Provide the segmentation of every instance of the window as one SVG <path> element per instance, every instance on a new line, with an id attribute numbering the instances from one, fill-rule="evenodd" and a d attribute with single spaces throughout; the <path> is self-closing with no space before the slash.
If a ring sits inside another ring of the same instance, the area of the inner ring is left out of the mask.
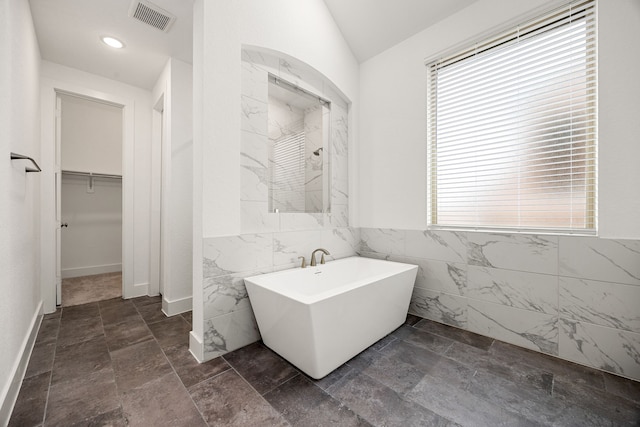
<path id="1" fill-rule="evenodd" d="M 465 50 L 428 64 L 428 116 L 429 224 L 435 227 L 451 227 L 594 233 L 596 220 L 596 45 L 594 0 L 574 3 Z"/>

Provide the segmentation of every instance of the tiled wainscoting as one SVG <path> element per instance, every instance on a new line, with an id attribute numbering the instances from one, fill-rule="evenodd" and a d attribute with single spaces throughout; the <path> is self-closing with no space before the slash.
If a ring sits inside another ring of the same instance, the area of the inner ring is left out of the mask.
<path id="1" fill-rule="evenodd" d="M 253 275 L 296 267 L 300 265 L 299 256 L 305 256 L 308 263 L 312 251 L 320 247 L 328 248 L 331 253 L 327 260 L 342 258 L 355 255 L 359 244 L 359 234 L 358 229 L 342 227 L 283 232 L 239 235 L 205 239 L 203 251 L 204 257 L 203 306 L 204 320 L 204 359 L 208 360 L 256 341 L 260 338 L 247 294 L 243 279 Z"/>
<path id="2" fill-rule="evenodd" d="M 360 255 L 416 264 L 420 267 L 410 307 L 410 313 L 521 346 L 634 379 L 640 379 L 640 241 L 603 239 L 595 237 L 405 230 L 361 228 Z"/>

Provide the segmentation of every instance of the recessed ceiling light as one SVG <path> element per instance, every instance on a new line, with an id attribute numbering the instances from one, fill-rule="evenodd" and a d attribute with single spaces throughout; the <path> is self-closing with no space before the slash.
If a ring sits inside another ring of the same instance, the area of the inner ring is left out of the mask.
<path id="1" fill-rule="evenodd" d="M 124 47 L 124 43 L 117 39 L 113 37 L 107 36 L 105 36 L 100 39 L 105 43 L 105 44 L 113 48 L 119 49 Z"/>

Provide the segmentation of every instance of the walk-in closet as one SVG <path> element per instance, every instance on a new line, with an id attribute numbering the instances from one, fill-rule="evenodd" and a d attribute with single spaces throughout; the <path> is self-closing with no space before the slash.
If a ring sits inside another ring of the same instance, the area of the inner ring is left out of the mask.
<path id="1" fill-rule="evenodd" d="M 123 132 L 122 107 L 70 94 L 59 93 L 58 97 L 59 119 L 59 157 L 61 170 L 60 197 L 60 238 L 61 306 L 70 306 L 122 296 L 122 138 Z"/>

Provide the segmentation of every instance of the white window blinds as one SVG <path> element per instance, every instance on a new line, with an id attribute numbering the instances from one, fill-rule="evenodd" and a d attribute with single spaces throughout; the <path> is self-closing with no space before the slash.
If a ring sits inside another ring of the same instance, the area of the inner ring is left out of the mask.
<path id="1" fill-rule="evenodd" d="M 593 1 L 580 1 L 572 4 L 456 54 L 428 64 L 428 118 L 429 221 L 432 226 L 591 232 L 595 231 L 596 187 L 596 53 L 595 6 Z"/>

